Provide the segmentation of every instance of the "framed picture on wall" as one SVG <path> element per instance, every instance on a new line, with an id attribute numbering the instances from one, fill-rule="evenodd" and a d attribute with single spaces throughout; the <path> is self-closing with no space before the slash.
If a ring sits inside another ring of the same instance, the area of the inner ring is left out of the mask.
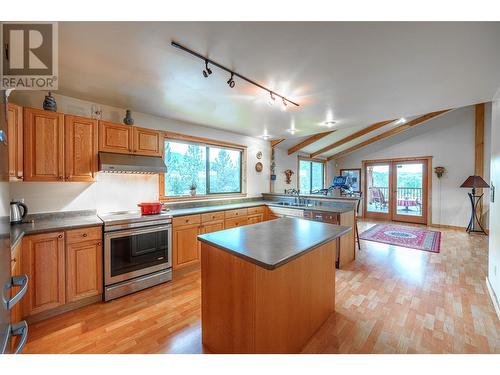
<path id="1" fill-rule="evenodd" d="M 353 192 L 361 193 L 361 169 L 341 169 L 340 171 L 340 175 L 343 176 L 348 176 L 350 181 L 350 182 Z"/>

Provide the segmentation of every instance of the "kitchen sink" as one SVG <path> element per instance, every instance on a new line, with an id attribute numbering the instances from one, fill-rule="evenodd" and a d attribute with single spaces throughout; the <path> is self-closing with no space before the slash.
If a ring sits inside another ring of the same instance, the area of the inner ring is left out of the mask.
<path id="1" fill-rule="evenodd" d="M 281 205 L 279 206 L 294 207 L 311 207 L 314 205 L 310 203 L 308 204 L 301 204 L 293 202 L 278 202 L 275 204 Z"/>

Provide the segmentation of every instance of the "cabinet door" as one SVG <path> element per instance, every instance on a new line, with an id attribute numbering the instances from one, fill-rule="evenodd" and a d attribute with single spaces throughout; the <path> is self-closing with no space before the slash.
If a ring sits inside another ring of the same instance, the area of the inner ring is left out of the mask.
<path id="1" fill-rule="evenodd" d="M 77 243 L 66 245 L 66 303 L 77 301 L 81 299 L 102 294 L 103 281 L 102 272 L 102 245 L 101 241 L 88 241 Z"/>
<path id="2" fill-rule="evenodd" d="M 30 108 L 24 108 L 24 177 L 25 181 L 57 181 L 64 180 L 64 115 L 60 113 Z"/>
<path id="3" fill-rule="evenodd" d="M 97 120 L 77 116 L 65 115 L 65 179 L 68 181 L 95 181 L 95 177 L 97 172 L 98 137 L 97 132 Z"/>
<path id="4" fill-rule="evenodd" d="M 161 136 L 161 132 L 155 130 L 136 127 L 133 128 L 133 152 L 141 155 L 154 156 L 162 156 L 162 143 L 163 137 Z"/>
<path id="5" fill-rule="evenodd" d="M 193 225 L 195 226 L 186 227 L 179 229 L 174 229 L 173 233 L 174 249 L 173 260 L 174 264 L 174 268 L 180 268 L 195 263 L 199 261 L 200 246 L 197 237 L 200 233 L 200 229 L 198 225 Z"/>
<path id="6" fill-rule="evenodd" d="M 64 232 L 54 232 L 28 236 L 23 239 L 22 259 L 23 271 L 29 276 L 29 285 L 27 293 L 23 299 L 24 315 L 29 316 L 35 314 L 63 305 L 65 302 L 65 265 L 64 242 Z"/>
<path id="7" fill-rule="evenodd" d="M 9 151 L 9 177 L 11 181 L 23 180 L 23 111 L 21 106 L 9 103 L 8 106 L 8 129 Z"/>
<path id="8" fill-rule="evenodd" d="M 103 121 L 99 121 L 99 151 L 118 153 L 128 153 L 132 152 L 132 126 L 117 124 Z"/>
<path id="9" fill-rule="evenodd" d="M 222 221 L 219 222 L 209 223 L 204 224 L 202 227 L 201 233 L 205 234 L 214 232 L 224 230 L 224 222 Z"/>
<path id="10" fill-rule="evenodd" d="M 233 228 L 236 227 L 243 226 L 248 224 L 248 219 L 245 215 L 244 217 L 239 217 L 228 219 L 225 220 L 225 229 Z"/>

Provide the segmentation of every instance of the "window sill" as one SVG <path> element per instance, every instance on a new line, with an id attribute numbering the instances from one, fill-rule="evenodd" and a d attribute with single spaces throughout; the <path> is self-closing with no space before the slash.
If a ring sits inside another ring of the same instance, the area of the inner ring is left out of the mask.
<path id="1" fill-rule="evenodd" d="M 202 201 L 210 201 L 227 199 L 232 198 L 242 198 L 248 195 L 244 193 L 233 193 L 231 194 L 218 194 L 214 196 L 213 195 L 207 196 L 206 195 L 202 196 L 193 196 L 171 197 L 161 197 L 159 201 L 168 203 L 171 202 L 179 202 Z"/>

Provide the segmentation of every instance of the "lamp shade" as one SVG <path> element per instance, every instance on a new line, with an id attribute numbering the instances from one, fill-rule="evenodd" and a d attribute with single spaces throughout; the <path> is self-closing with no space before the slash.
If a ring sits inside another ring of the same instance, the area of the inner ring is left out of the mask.
<path id="1" fill-rule="evenodd" d="M 460 187 L 463 188 L 489 188 L 490 186 L 486 183 L 482 177 L 478 176 L 469 176 L 462 184 Z"/>

